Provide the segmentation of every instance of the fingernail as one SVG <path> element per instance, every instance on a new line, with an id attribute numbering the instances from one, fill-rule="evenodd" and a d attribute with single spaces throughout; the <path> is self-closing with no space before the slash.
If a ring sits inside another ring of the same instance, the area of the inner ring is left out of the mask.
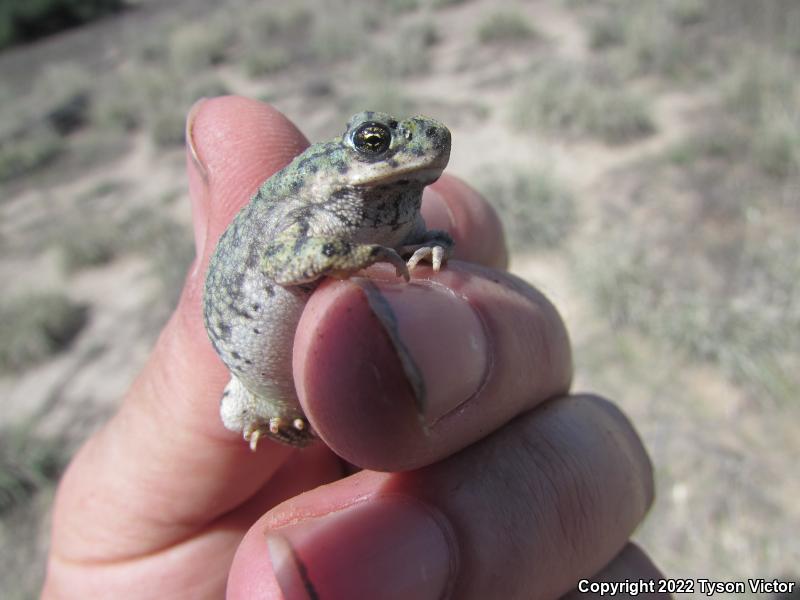
<path id="1" fill-rule="evenodd" d="M 196 254 L 197 258 L 192 276 L 196 276 L 201 265 L 205 247 L 208 227 L 209 183 L 207 169 L 198 152 L 194 132 L 194 123 L 206 99 L 201 98 L 191 107 L 187 116 L 185 130 L 185 136 L 187 148 L 187 168 L 189 176 L 190 197 L 192 208 L 192 216 Z"/>
<path id="2" fill-rule="evenodd" d="M 187 116 L 185 128 L 185 138 L 190 158 L 197 169 L 200 175 L 203 179 L 207 179 L 207 171 L 205 165 L 198 154 L 193 133 L 193 126 L 197 115 L 200 109 L 207 99 L 205 98 L 200 98 L 190 108 Z"/>
<path id="3" fill-rule="evenodd" d="M 439 600 L 445 597 L 456 571 L 456 559 L 452 542 L 453 536 L 444 516 L 412 498 L 385 496 L 375 498 L 324 516 L 309 519 L 271 531 L 267 536 L 268 553 L 278 584 L 286 600 L 308 600 L 320 598 L 368 598 L 377 600 L 407 598 Z"/>
<path id="4" fill-rule="evenodd" d="M 437 229 L 449 231 L 453 230 L 455 226 L 455 220 L 451 210 L 440 193 L 431 187 L 426 187 L 423 194 L 423 201 L 422 210 L 427 229 Z"/>
<path id="5" fill-rule="evenodd" d="M 477 392 L 485 379 L 489 363 L 489 347 L 483 322 L 468 302 L 444 286 L 428 281 L 416 281 L 409 284 L 400 284 L 356 278 L 356 283 L 364 289 L 370 307 L 387 333 L 413 391 L 419 412 L 427 425 L 432 425 L 442 417 L 457 408 Z"/>

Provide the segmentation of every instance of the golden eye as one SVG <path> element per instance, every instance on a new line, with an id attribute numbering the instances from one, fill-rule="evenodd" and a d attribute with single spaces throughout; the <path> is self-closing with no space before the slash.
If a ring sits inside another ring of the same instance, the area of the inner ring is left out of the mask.
<path id="1" fill-rule="evenodd" d="M 391 133 L 388 127 L 380 123 L 374 122 L 368 122 L 359 126 L 352 135 L 352 142 L 355 149 L 360 153 L 366 156 L 374 157 L 384 153 L 389 148 L 391 141 Z"/>

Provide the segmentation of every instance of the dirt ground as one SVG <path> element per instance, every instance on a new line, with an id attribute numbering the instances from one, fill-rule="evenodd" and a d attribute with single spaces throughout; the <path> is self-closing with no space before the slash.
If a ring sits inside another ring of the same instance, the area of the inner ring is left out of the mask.
<path id="1" fill-rule="evenodd" d="M 747 1 L 532 0 L 499 4 L 486 0 L 303 1 L 291 10 L 248 0 L 221 2 L 148 1 L 109 19 L 0 54 L 0 272 L 4 285 L 0 340 L 0 596 L 13 599 L 34 597 L 41 582 L 48 531 L 48 509 L 60 471 L 73 451 L 116 408 L 173 306 L 193 250 L 181 135 L 184 112 L 198 96 L 229 92 L 267 100 L 296 122 L 312 141 L 338 133 L 349 114 L 367 108 L 397 113 L 422 112 L 446 122 L 454 134 L 450 171 L 478 187 L 495 204 L 508 226 L 513 271 L 543 290 L 558 306 L 570 329 L 576 360 L 575 389 L 602 393 L 623 407 L 644 439 L 657 470 L 657 500 L 635 538 L 670 577 L 722 580 L 800 578 L 800 478 L 797 474 L 800 374 L 800 271 L 796 233 L 800 218 L 800 6 L 773 0 L 756 10 Z"/>

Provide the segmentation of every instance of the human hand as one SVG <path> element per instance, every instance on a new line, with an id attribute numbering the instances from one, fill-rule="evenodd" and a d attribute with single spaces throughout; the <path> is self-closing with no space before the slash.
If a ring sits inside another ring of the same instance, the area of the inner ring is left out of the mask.
<path id="1" fill-rule="evenodd" d="M 568 396 L 571 374 L 570 344 L 562 321 L 550 303 L 529 285 L 502 271 L 507 259 L 499 222 L 484 200 L 457 179 L 445 176 L 427 190 L 423 210 L 428 226 L 449 230 L 457 242 L 455 256 L 439 274 L 419 267 L 411 284 L 397 281 L 390 270 L 373 267 L 368 278 L 324 282 L 311 298 L 298 327 L 293 354 L 295 382 L 304 411 L 325 443 L 301 450 L 265 441 L 253 454 L 240 437 L 224 429 L 218 415 L 219 398 L 229 375 L 211 347 L 202 324 L 201 300 L 205 268 L 218 236 L 260 183 L 308 145 L 304 137 L 283 116 L 264 104 L 234 96 L 200 102 L 190 116 L 189 174 L 197 254 L 176 311 L 164 329 L 149 360 L 113 418 L 82 447 L 63 477 L 54 506 L 53 529 L 44 598 L 218 598 L 227 590 L 228 598 L 557 598 L 600 570 L 618 579 L 660 576 L 650 562 L 626 541 L 652 502 L 652 469 L 640 441 L 624 416 L 610 402 L 590 395 Z M 422 374 L 425 400 L 421 417 L 409 382 L 400 361 L 411 359 Z M 351 474 L 339 456 L 365 470 Z"/>

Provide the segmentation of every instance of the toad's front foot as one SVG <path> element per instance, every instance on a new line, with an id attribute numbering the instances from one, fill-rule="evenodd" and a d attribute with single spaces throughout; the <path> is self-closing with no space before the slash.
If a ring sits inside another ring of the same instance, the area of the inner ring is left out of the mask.
<path id="1" fill-rule="evenodd" d="M 434 271 L 440 271 L 443 262 L 451 256 L 454 243 L 450 235 L 444 231 L 436 230 L 429 230 L 426 234 L 423 243 L 403 247 L 404 254 L 413 252 L 407 262 L 407 266 L 409 270 L 413 269 L 422 260 L 430 260 Z"/>

